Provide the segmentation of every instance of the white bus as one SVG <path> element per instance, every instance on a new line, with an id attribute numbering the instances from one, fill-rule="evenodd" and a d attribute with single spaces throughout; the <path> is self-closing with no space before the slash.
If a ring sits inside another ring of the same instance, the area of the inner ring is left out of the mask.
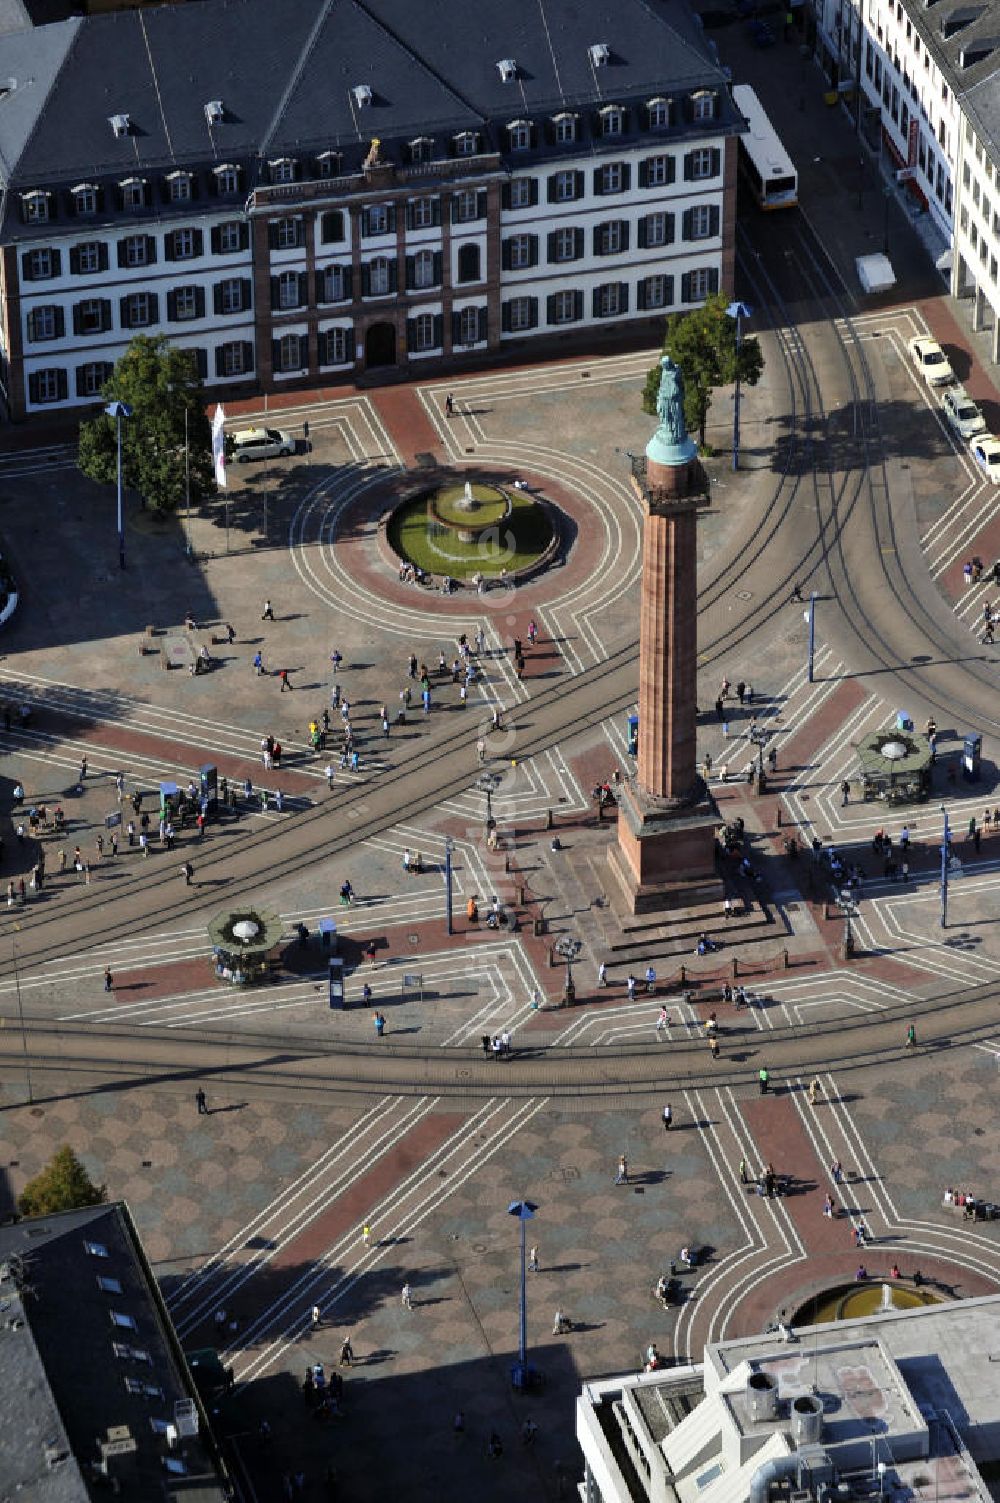
<path id="1" fill-rule="evenodd" d="M 751 86 L 741 84 L 733 87 L 732 93 L 737 109 L 748 122 L 748 131 L 739 137 L 741 167 L 761 209 L 770 210 L 795 206 L 797 202 L 797 172 Z"/>

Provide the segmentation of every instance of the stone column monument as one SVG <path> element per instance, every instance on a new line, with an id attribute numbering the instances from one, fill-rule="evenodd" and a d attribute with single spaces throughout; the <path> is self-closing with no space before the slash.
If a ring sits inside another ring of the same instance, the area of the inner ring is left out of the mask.
<path id="1" fill-rule="evenodd" d="M 615 891 L 632 915 L 722 899 L 722 884 L 715 867 L 715 834 L 720 816 L 696 768 L 697 571 L 696 512 L 710 503 L 695 444 L 685 430 L 683 376 L 669 357 L 663 357 L 657 407 L 659 425 L 642 459 L 633 462 L 633 485 L 645 511 L 640 607 L 638 773 L 624 784 L 619 800 L 618 842 L 608 855 Z"/>

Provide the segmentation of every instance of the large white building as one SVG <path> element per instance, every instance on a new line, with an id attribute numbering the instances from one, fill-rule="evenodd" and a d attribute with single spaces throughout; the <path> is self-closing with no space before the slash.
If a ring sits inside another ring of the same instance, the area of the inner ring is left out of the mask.
<path id="1" fill-rule="evenodd" d="M 573 337 L 690 307 L 732 280 L 737 118 L 723 72 L 683 0 L 512 0 L 471 10 L 463 0 L 281 0 L 206 0 L 192 4 L 72 20 L 0 35 L 0 174 L 4 188 L 0 241 L 0 384 L 11 417 L 94 401 L 111 367 L 136 331 L 160 332 L 195 352 L 209 387 L 270 392 L 297 381 L 345 378 L 376 368 L 460 360 L 545 338 Z"/>
<path id="2" fill-rule="evenodd" d="M 701 1365 L 587 1382 L 577 1403 L 577 1436 L 585 1457 L 582 1503 L 766 1503 L 775 1496 L 794 1503 L 932 1503 L 994 1503 L 979 1466 L 1000 1461 L 1000 1295 L 832 1322 L 826 1325 L 708 1345 Z"/>
<path id="3" fill-rule="evenodd" d="M 817 52 L 832 84 L 853 93 L 851 105 L 866 140 L 888 157 L 890 167 L 904 174 L 906 192 L 930 215 L 946 250 L 939 264 L 950 273 L 952 294 L 973 299 L 973 329 L 992 328 L 992 360 L 1000 362 L 1000 4 L 997 0 L 813 0 Z"/>

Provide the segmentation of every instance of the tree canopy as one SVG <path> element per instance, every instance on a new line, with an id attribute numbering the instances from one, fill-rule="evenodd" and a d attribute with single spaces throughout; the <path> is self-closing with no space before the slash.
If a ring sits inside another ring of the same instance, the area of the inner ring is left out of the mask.
<path id="1" fill-rule="evenodd" d="M 18 1209 L 23 1216 L 38 1216 L 60 1211 L 101 1204 L 107 1200 L 106 1187 L 94 1185 L 80 1160 L 67 1144 L 59 1149 L 46 1167 L 26 1185 L 18 1201 Z"/>
<path id="2" fill-rule="evenodd" d="M 763 369 L 763 356 L 756 337 L 743 335 L 737 352 L 737 323 L 727 312 L 729 301 L 724 294 L 715 294 L 700 307 L 668 318 L 662 351 L 671 357 L 683 372 L 685 391 L 685 417 L 689 433 L 697 434 L 700 447 L 705 450 L 707 418 L 714 388 L 734 383 L 738 374 L 742 384 L 756 386 Z M 649 371 L 644 388 L 642 405 L 645 412 L 655 415 L 661 368 L 657 365 Z"/>
<path id="3" fill-rule="evenodd" d="M 135 336 L 100 393 L 105 404 L 121 400 L 132 409 L 132 417 L 122 421 L 123 483 L 140 492 L 151 509 L 171 512 L 185 502 L 185 412 L 187 412 L 191 502 L 196 504 L 215 494 L 210 425 L 205 411 L 195 352 L 172 347 L 164 336 Z M 115 483 L 117 458 L 116 420 L 103 413 L 81 423 L 78 462 L 81 472 L 99 483 Z"/>

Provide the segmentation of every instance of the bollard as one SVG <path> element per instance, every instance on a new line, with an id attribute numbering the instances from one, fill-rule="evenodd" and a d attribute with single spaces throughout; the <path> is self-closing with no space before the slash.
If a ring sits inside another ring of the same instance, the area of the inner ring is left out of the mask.
<path id="1" fill-rule="evenodd" d="M 686 967 L 683 963 L 680 968 L 679 977 L 679 981 L 682 987 L 686 982 L 687 977 L 686 974 Z"/>
<path id="2" fill-rule="evenodd" d="M 548 954 L 548 964 L 550 969 L 556 967 L 558 963 L 558 960 L 553 946 L 550 946 Z"/>
<path id="3" fill-rule="evenodd" d="M 526 888 L 522 885 L 518 885 L 516 890 L 517 894 L 517 905 L 522 908 L 526 906 Z"/>
<path id="4" fill-rule="evenodd" d="M 547 809 L 546 814 L 545 830 L 553 830 L 554 824 L 553 813 L 551 809 Z"/>
<path id="5" fill-rule="evenodd" d="M 782 970 L 789 970 L 789 957 L 787 948 L 783 948 L 782 953 Z"/>
<path id="6" fill-rule="evenodd" d="M 738 976 L 738 958 L 734 955 L 731 959 L 731 979 L 736 980 Z"/>
<path id="7" fill-rule="evenodd" d="M 776 828 L 781 829 L 782 827 L 782 814 L 780 802 L 778 802 L 776 810 Z"/>

